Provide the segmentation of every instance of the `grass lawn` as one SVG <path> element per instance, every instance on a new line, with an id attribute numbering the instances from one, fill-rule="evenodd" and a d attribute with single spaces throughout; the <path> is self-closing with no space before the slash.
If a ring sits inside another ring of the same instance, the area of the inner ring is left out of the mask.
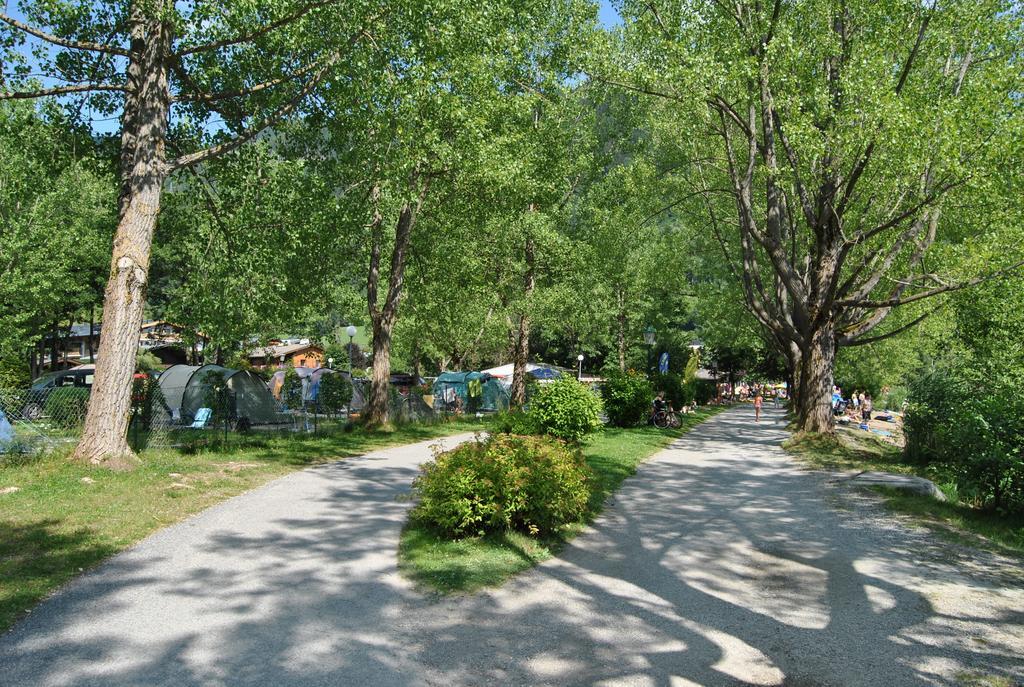
<path id="1" fill-rule="evenodd" d="M 929 469 L 904 462 L 900 449 L 867 433 L 854 430 L 840 430 L 835 441 L 809 437 L 798 437 L 785 442 L 785 448 L 814 468 L 849 471 L 872 471 L 914 474 L 934 481 L 946 494 L 950 501 L 942 502 L 926 496 L 915 495 L 888 488 L 873 489 L 885 497 L 886 505 L 893 510 L 911 516 L 916 523 L 927 526 L 948 539 L 1017 556 L 1024 555 L 1024 518 L 1005 517 L 996 513 L 980 510 L 955 500 L 955 494 L 943 487 L 949 480 Z"/>
<path id="2" fill-rule="evenodd" d="M 404 426 L 392 432 L 369 433 L 362 430 L 316 437 L 305 435 L 267 437 L 222 452 L 213 448 L 190 455 L 172 450 L 145 452 L 140 467 L 125 473 L 92 468 L 68 460 L 67 454 L 51 454 L 22 465 L 0 465 L 0 491 L 15 486 L 19 491 L 0 494 L 0 633 L 8 628 L 33 605 L 73 577 L 167 525 L 175 523 L 218 502 L 305 467 L 365 453 L 369 450 L 483 428 L 479 423 L 456 423 Z"/>
<path id="3" fill-rule="evenodd" d="M 682 429 L 669 431 L 648 427 L 629 429 L 607 428 L 590 438 L 583 448 L 584 457 L 593 470 L 596 480 L 586 521 L 573 524 L 554 537 L 540 538 L 513 532 L 498 535 L 450 540 L 437 535 L 431 529 L 410 522 L 403 531 L 399 549 L 399 566 L 403 574 L 427 588 L 443 593 L 474 591 L 483 587 L 499 585 L 512 576 L 556 554 L 565 542 L 577 535 L 600 511 L 607 496 L 616 490 L 625 479 L 634 473 L 640 463 L 698 424 L 722 409 L 702 409 L 684 418 Z"/>

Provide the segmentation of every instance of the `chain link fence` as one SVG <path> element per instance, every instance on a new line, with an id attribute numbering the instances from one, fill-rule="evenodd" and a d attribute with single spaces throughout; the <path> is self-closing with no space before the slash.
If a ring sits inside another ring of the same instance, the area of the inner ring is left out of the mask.
<path id="1" fill-rule="evenodd" d="M 272 408 L 255 419 L 249 415 L 244 392 L 222 385 L 205 392 L 196 409 L 183 412 L 181 406 L 172 408 L 175 389 L 166 392 L 155 379 L 137 379 L 133 385 L 131 411 L 127 437 L 130 446 L 137 452 L 153 449 L 169 449 L 193 452 L 205 446 L 228 447 L 260 442 L 268 438 L 315 434 L 321 435 L 349 431 L 356 414 L 348 407 L 328 410 L 320 406 L 319 399 L 305 399 L 292 408 L 274 399 Z M 80 439 L 90 395 L 89 387 L 59 387 L 43 389 L 0 390 L 0 464 L 43 453 L 72 448 Z M 396 423 L 432 422 L 440 416 L 417 393 L 401 394 L 394 390 L 389 400 L 391 415 Z"/>

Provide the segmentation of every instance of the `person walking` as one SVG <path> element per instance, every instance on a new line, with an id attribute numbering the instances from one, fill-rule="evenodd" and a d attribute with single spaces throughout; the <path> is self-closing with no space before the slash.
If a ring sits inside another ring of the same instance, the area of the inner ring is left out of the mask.
<path id="1" fill-rule="evenodd" d="M 780 408 L 781 396 L 781 390 L 777 388 L 774 389 L 772 397 L 773 401 L 773 407 L 776 409 Z"/>
<path id="2" fill-rule="evenodd" d="M 759 391 L 754 398 L 755 418 L 755 422 L 759 422 L 760 418 L 763 401 L 762 396 Z"/>
<path id="3" fill-rule="evenodd" d="M 867 395 L 861 403 L 862 422 L 866 424 L 871 418 L 871 413 L 873 409 L 873 404 L 871 396 Z"/>

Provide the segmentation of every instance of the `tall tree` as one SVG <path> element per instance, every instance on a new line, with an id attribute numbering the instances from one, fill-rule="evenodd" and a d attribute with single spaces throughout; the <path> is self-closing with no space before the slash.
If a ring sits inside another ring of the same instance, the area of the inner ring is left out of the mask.
<path id="1" fill-rule="evenodd" d="M 97 5 L 89 0 L 65 0 L 43 3 L 21 3 L 26 22 L 0 12 L 0 19 L 7 27 L 4 67 L 14 69 L 0 78 L 4 85 L 0 100 L 83 95 L 89 97 L 89 106 L 105 113 L 121 113 L 121 140 L 119 217 L 104 302 L 104 317 L 96 376 L 83 434 L 75 456 L 96 464 L 123 465 L 132 452 L 126 440 L 132 378 L 148 278 L 152 243 L 165 180 L 176 171 L 191 167 L 235 149 L 300 108 L 306 98 L 343 65 L 347 80 L 358 74 L 357 44 L 384 12 L 376 3 L 333 0 L 177 3 L 172 0 L 124 0 Z M 175 106 L 183 129 L 203 128 L 214 112 L 225 120 L 211 145 L 169 157 L 166 148 L 196 141 L 194 135 L 179 141 L 171 133 Z M 19 76 L 26 62 L 25 44 L 32 48 L 43 72 L 61 85 L 41 88 Z"/>
<path id="2" fill-rule="evenodd" d="M 627 0 L 623 5 L 633 65 L 640 65 L 627 76 L 611 76 L 624 88 L 663 100 L 662 117 L 675 118 L 687 137 L 675 143 L 695 196 L 689 201 L 704 208 L 709 227 L 743 289 L 746 303 L 789 366 L 794 378 L 798 428 L 810 432 L 833 432 L 829 401 L 838 347 L 867 344 L 915 325 L 921 318 L 909 319 L 902 328 L 878 329 L 895 309 L 978 283 L 992 274 L 938 273 L 934 267 L 936 249 L 982 231 L 984 217 L 978 217 L 966 228 L 945 219 L 948 207 L 991 192 L 990 179 L 1013 165 L 1001 152 L 1020 132 L 1019 63 L 1022 14 L 1018 3 L 998 0 L 943 2 L 836 0 L 668 4 Z M 1019 264 L 1009 258 L 994 273 Z M 994 208 L 1008 199 L 990 197 Z"/>

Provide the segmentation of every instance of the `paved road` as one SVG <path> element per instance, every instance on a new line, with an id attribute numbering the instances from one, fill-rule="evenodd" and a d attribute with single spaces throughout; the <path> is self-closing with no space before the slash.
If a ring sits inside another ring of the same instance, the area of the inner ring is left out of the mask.
<path id="1" fill-rule="evenodd" d="M 163 531 L 70 585 L 0 640 L 0 685 L 210 685 L 446 685 L 481 684 L 878 686 L 953 685 L 982 674 L 1024 683 L 1024 587 L 1008 562 L 948 546 L 883 518 L 870 499 L 848 495 L 821 474 L 801 471 L 776 447 L 784 435 L 777 413 L 756 426 L 745 409 L 718 416 L 647 463 L 620 491 L 599 521 L 560 556 L 493 592 L 440 599 L 419 593 L 396 574 L 394 551 L 407 504 L 398 501 L 427 453 L 424 445 L 393 449 L 292 475 Z"/>

